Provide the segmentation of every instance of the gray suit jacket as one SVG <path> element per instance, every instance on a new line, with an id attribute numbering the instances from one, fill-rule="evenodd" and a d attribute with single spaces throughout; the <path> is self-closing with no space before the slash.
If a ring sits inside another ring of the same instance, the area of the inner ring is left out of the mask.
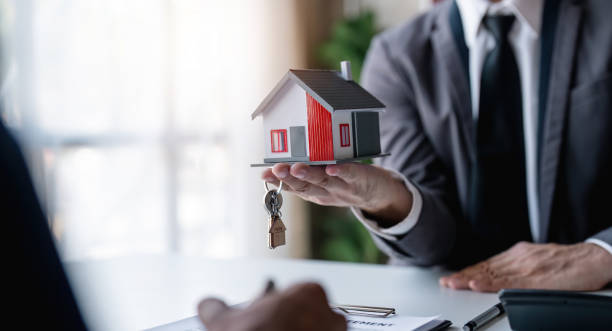
<path id="1" fill-rule="evenodd" d="M 387 111 L 381 117 L 382 150 L 392 155 L 377 161 L 383 166 L 398 170 L 414 183 L 424 199 L 420 218 L 415 227 L 396 241 L 389 241 L 372 234 L 377 244 L 393 261 L 423 265 L 443 264 L 453 267 L 460 267 L 499 252 L 503 247 L 493 247 L 488 243 L 499 238 L 483 239 L 466 219 L 471 161 L 475 155 L 474 124 L 472 117 L 468 77 L 449 22 L 449 15 L 453 7 L 452 1 L 446 1 L 408 23 L 383 33 L 374 39 L 365 63 L 362 85 L 387 105 Z M 548 82 L 547 95 L 540 128 L 539 172 L 540 230 L 543 242 L 573 243 L 594 237 L 612 245 L 612 210 L 609 202 L 612 191 L 612 18 L 612 0 L 577 1 L 560 0 L 550 57 L 541 59 L 550 69 L 550 73 L 540 77 Z"/>

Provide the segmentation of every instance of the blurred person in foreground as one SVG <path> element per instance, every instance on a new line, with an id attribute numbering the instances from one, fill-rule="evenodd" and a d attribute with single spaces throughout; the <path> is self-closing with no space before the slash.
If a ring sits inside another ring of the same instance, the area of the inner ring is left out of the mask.
<path id="1" fill-rule="evenodd" d="M 612 211 L 609 200 L 612 184 L 612 22 L 612 1 L 601 0 L 446 0 L 407 23 L 384 32 L 372 40 L 362 74 L 362 85 L 386 105 L 386 112 L 380 115 L 381 150 L 392 155 L 375 160 L 376 165 L 352 164 L 317 166 L 278 164 L 262 173 L 263 180 L 278 185 L 282 180 L 287 188 L 306 200 L 319 204 L 350 207 L 372 236 L 378 247 L 390 256 L 390 263 L 426 266 L 441 265 L 461 271 L 440 279 L 440 285 L 450 288 L 492 292 L 505 288 L 534 288 L 572 290 L 599 290 L 612 281 Z"/>

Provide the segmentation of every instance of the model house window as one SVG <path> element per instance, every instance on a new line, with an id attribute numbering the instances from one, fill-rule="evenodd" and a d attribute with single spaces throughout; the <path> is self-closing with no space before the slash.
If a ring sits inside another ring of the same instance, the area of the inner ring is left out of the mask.
<path id="1" fill-rule="evenodd" d="M 350 146 L 350 135 L 349 124 L 340 124 L 340 146 L 342 147 L 346 147 Z"/>
<path id="2" fill-rule="evenodd" d="M 274 153 L 278 153 L 287 152 L 287 130 L 283 129 L 281 130 L 271 130 L 271 140 L 272 152 Z"/>

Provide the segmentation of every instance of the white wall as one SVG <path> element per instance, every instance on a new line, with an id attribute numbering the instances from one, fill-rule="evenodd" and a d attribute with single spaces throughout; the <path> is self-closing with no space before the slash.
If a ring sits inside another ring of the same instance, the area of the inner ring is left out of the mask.
<path id="1" fill-rule="evenodd" d="M 303 257 L 309 253 L 308 213 L 302 201 L 289 193 L 284 195 L 283 214 L 287 215 L 288 245 L 272 250 L 267 249 L 267 214 L 261 206 L 263 188 L 261 177 L 262 168 L 251 168 L 247 165 L 263 159 L 261 118 L 252 122 L 249 115 L 289 68 L 302 68 L 307 65 L 297 0 L 156 1 L 140 0 L 86 1 L 72 0 L 56 1 L 0 0 L 3 54 L 11 68 L 2 90 L 3 99 L 10 101 L 11 123 L 19 126 L 31 146 L 32 168 L 41 173 L 40 192 L 47 195 L 47 210 L 63 256 L 71 259 L 112 257 L 121 255 L 175 253 L 221 258 L 242 256 Z"/>
<path id="2" fill-rule="evenodd" d="M 348 159 L 354 157 L 353 150 L 354 138 L 352 135 L 352 129 L 351 112 L 341 111 L 337 111 L 332 114 L 333 143 L 334 149 L 334 159 L 338 160 L 341 159 Z M 350 145 L 346 147 L 341 147 L 340 141 L 340 131 L 339 124 L 349 124 L 350 140 Z"/>
<path id="3" fill-rule="evenodd" d="M 308 140 L 307 119 L 306 92 L 292 80 L 288 80 L 285 84 L 279 91 L 277 95 L 270 103 L 267 110 L 263 114 L 263 130 L 262 134 L 264 139 L 265 153 L 265 158 L 278 158 L 291 157 L 291 147 L 289 126 L 304 126 L 306 135 L 306 151 L 308 156 Z M 287 141 L 288 147 L 286 153 L 272 153 L 271 148 L 271 141 L 270 130 L 287 129 Z"/>
<path id="4" fill-rule="evenodd" d="M 376 15 L 377 25 L 382 28 L 388 28 L 402 23 L 417 14 L 431 7 L 431 0 L 352 0 L 344 0 L 344 14 L 348 17 L 356 16 L 360 12 L 366 10 L 372 10 Z"/>

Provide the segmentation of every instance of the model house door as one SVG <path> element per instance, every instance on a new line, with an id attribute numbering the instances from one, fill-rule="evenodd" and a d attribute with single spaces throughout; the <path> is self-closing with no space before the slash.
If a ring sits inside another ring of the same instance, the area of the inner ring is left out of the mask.
<path id="1" fill-rule="evenodd" d="M 290 133 L 291 157 L 306 157 L 306 147 L 305 126 L 297 126 L 295 127 L 290 127 Z"/>
<path id="2" fill-rule="evenodd" d="M 374 112 L 353 112 L 353 126 L 355 130 L 354 145 L 353 145 L 355 157 L 358 157 L 372 155 L 376 155 L 380 153 L 380 134 L 378 113 Z"/>

